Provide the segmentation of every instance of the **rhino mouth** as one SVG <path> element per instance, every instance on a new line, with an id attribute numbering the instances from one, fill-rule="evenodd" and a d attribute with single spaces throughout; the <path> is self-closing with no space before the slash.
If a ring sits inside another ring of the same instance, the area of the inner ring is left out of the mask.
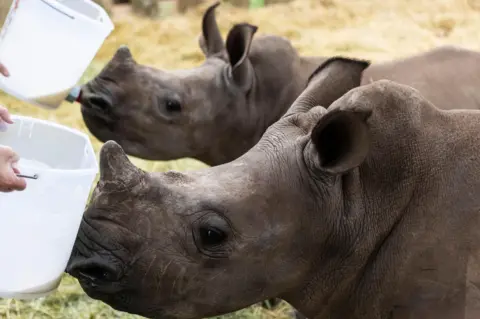
<path id="1" fill-rule="evenodd" d="M 110 139 L 114 139 L 115 133 L 115 124 L 113 120 L 109 117 L 104 115 L 100 115 L 95 111 L 82 105 L 81 113 L 84 121 L 87 127 L 92 134 L 100 140 L 104 142 Z"/>
<path id="2" fill-rule="evenodd" d="M 145 305 L 143 300 L 138 300 L 138 292 L 134 289 L 129 289 L 125 281 L 124 272 L 116 261 L 112 261 L 112 258 L 104 258 L 105 254 L 101 252 L 96 252 L 94 257 L 87 258 L 83 256 L 79 248 L 80 244 L 76 244 L 74 251 L 65 272 L 77 279 L 82 289 L 90 298 L 104 302 L 113 308 L 118 311 L 136 314 L 147 318 L 170 319 L 176 319 L 176 317 L 168 315 L 163 308 L 156 307 L 152 309 Z"/>
<path id="3" fill-rule="evenodd" d="M 116 127 L 116 118 L 113 111 L 111 100 L 107 95 L 100 93 L 96 93 L 92 88 L 92 84 L 86 84 L 82 89 L 82 93 L 80 101 L 81 107 L 81 112 L 84 122 L 91 133 L 100 140 L 104 142 L 107 140 L 114 138 Z"/>
<path id="4" fill-rule="evenodd" d="M 113 243 L 105 243 L 101 241 L 101 235 L 83 219 L 74 247 L 65 271 L 78 280 L 84 290 L 94 290 L 105 293 L 115 293 L 121 290 L 121 283 L 126 272 L 125 264 L 119 254 L 123 250 Z"/>
<path id="5" fill-rule="evenodd" d="M 67 272 L 78 280 L 82 287 L 86 290 L 92 289 L 93 290 L 99 289 L 105 293 L 114 293 L 121 290 L 115 288 L 117 280 L 113 279 L 117 277 L 118 271 L 113 265 L 100 259 L 96 260 L 87 259 L 77 260 L 70 264 Z"/>
<path id="6" fill-rule="evenodd" d="M 106 125 L 111 129 L 109 130 L 113 130 L 113 125 L 115 122 L 115 117 L 112 112 L 100 110 L 94 106 L 84 103 L 82 103 L 81 110 L 83 117 L 86 118 L 93 120 L 99 123 L 96 124 L 99 125 Z"/>
<path id="7" fill-rule="evenodd" d="M 82 94 L 90 97 L 82 97 L 81 104 L 81 111 L 82 117 L 87 128 L 96 138 L 102 142 L 106 142 L 112 140 L 120 144 L 129 155 L 136 156 L 142 158 L 155 160 L 158 158 L 149 158 L 149 144 L 147 139 L 140 135 L 131 127 L 126 127 L 120 117 L 113 112 L 110 108 L 98 107 L 98 104 L 103 105 L 108 102 L 98 102 L 103 100 L 101 99 L 99 94 L 93 93 L 92 94 L 89 88 L 86 93 Z"/>
<path id="8" fill-rule="evenodd" d="M 86 84 L 82 88 L 82 93 L 79 101 L 81 105 L 81 113 L 87 125 L 93 131 L 98 131 L 106 130 L 113 132 L 115 128 L 116 116 L 114 113 L 114 104 L 112 95 L 105 86 L 97 84 L 96 84 L 95 80 Z"/>
<path id="9" fill-rule="evenodd" d="M 89 124 L 94 129 L 107 129 L 112 132 L 114 131 L 114 125 L 116 121 L 116 117 L 113 112 L 113 104 L 110 98 L 105 94 L 101 93 L 97 93 L 90 88 L 92 87 L 88 84 L 84 86 L 80 101 L 81 105 L 81 112 L 84 119 L 87 125 Z"/>

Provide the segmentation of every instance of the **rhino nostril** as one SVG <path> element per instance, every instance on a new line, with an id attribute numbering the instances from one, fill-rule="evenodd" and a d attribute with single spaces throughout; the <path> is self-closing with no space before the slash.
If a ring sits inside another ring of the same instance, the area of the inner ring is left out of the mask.
<path id="1" fill-rule="evenodd" d="M 115 281 L 117 278 L 117 271 L 112 267 L 108 265 L 101 264 L 94 262 L 83 263 L 72 267 L 69 272 L 75 277 L 79 279 L 84 279 L 91 281 Z"/>
<path id="2" fill-rule="evenodd" d="M 82 105 L 83 106 L 88 109 L 95 109 L 104 112 L 108 111 L 112 106 L 112 103 L 110 99 L 101 95 L 91 93 L 86 90 L 83 92 L 81 97 L 79 101 Z"/>
<path id="3" fill-rule="evenodd" d="M 88 104 L 92 106 L 96 107 L 102 110 L 108 110 L 112 106 L 110 102 L 106 99 L 102 97 L 97 96 L 93 96 L 88 99 Z"/>
<path id="4" fill-rule="evenodd" d="M 78 271 L 80 275 L 89 279 L 96 279 L 107 280 L 112 277 L 113 277 L 109 271 L 100 267 L 92 266 L 91 267 L 87 267 L 81 270 Z"/>

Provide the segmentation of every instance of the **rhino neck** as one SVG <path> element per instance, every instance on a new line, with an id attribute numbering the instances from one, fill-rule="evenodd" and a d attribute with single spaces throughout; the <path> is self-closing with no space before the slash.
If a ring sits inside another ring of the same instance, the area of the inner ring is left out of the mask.
<path id="1" fill-rule="evenodd" d="M 325 253 L 325 247 L 319 246 L 319 254 L 306 281 L 301 288 L 282 297 L 310 319 L 411 319 L 458 319 L 477 318 L 479 314 L 478 288 L 473 287 L 469 282 L 479 278 L 480 258 L 471 258 L 480 255 L 479 221 L 480 199 L 477 194 L 480 190 L 479 172 L 480 160 L 472 145 L 480 145 L 480 136 L 469 137 L 465 134 L 467 122 L 452 121 L 448 116 L 438 115 L 421 116 L 410 123 L 397 117 L 396 128 L 379 127 L 373 134 L 376 146 L 363 166 L 342 178 L 337 187 L 345 196 L 339 201 L 340 205 L 348 205 L 350 209 L 339 208 L 338 214 L 344 218 L 332 233 L 339 236 L 336 245 Z M 462 153 L 461 166 L 458 158 L 451 153 L 452 148 Z M 475 125 L 470 119 L 471 132 L 475 132 L 480 116 L 479 112 Z M 423 109 L 423 113 L 437 113 Z M 385 124 L 393 119 L 382 119 Z M 351 252 L 346 255 L 334 252 Z"/>
<path id="2" fill-rule="evenodd" d="M 327 59 L 326 57 L 306 57 L 297 56 L 286 61 L 279 61 L 281 67 L 276 66 L 271 67 L 269 71 L 260 72 L 256 72 L 257 80 L 258 85 L 252 95 L 250 103 L 251 109 L 251 114 L 255 115 L 250 119 L 250 123 L 255 123 L 255 125 L 251 126 L 248 134 L 251 141 L 251 146 L 257 143 L 268 128 L 282 117 L 305 88 L 309 77 L 313 71 Z"/>
<path id="3" fill-rule="evenodd" d="M 310 74 L 327 58 L 319 57 L 301 57 L 294 55 L 283 61 L 272 60 L 267 62 L 258 57 L 252 60 L 252 64 L 255 70 L 255 85 L 247 97 L 246 105 L 241 105 L 236 111 L 236 115 L 232 115 L 230 110 L 228 118 L 234 122 L 222 123 L 225 131 L 217 131 L 215 142 L 211 140 L 203 152 L 196 154 L 195 158 L 209 165 L 214 166 L 229 162 L 243 155 L 259 141 L 268 127 L 280 119 L 299 95 L 305 88 Z"/>

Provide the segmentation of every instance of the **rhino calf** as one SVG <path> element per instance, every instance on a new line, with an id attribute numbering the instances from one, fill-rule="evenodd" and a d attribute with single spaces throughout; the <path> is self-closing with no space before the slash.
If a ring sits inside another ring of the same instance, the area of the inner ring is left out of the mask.
<path id="1" fill-rule="evenodd" d="M 478 295 L 480 182 L 480 110 L 440 110 L 413 88 L 387 80 L 381 80 L 358 87 L 367 62 L 332 57 L 313 74 L 307 87 L 283 117 L 269 128 L 258 143 L 245 154 L 229 163 L 192 172 L 148 173 L 134 166 L 116 141 L 105 142 L 100 154 L 101 175 L 85 213 L 67 271 L 77 278 L 87 294 L 119 310 L 154 318 L 198 319 L 231 312 L 268 298 L 281 297 L 310 319 L 470 319 L 480 317 L 480 299 Z M 351 88 L 326 109 L 321 106 L 330 103 L 327 89 L 338 85 Z M 358 72 L 345 77 L 338 71 L 353 65 Z"/>
<path id="2" fill-rule="evenodd" d="M 202 20 L 202 34 L 199 39 L 199 45 L 206 58 L 202 65 L 188 70 L 164 71 L 138 63 L 126 46 L 121 47 L 101 72 L 83 87 L 82 114 L 88 130 L 101 141 L 116 140 L 129 155 L 149 160 L 169 160 L 191 157 L 210 165 L 219 165 L 230 161 L 242 155 L 258 142 L 266 129 L 283 115 L 305 87 L 309 76 L 327 57 L 302 57 L 286 38 L 273 35 L 255 36 L 259 27 L 246 23 L 236 24 L 229 32 L 224 43 L 215 18 L 215 11 L 220 3 L 215 3 L 206 10 Z M 445 46 L 411 57 L 372 65 L 366 69 L 360 85 L 368 84 L 372 80 L 388 79 L 416 88 L 439 108 L 451 108 L 460 105 L 465 108 L 480 108 L 480 53 L 455 47 Z M 331 98 L 337 98 L 346 92 L 344 87 L 332 87 Z M 452 93 L 450 87 L 457 87 Z"/>
<path id="3" fill-rule="evenodd" d="M 309 76 L 326 58 L 320 57 L 302 57 L 286 38 L 273 35 L 255 36 L 259 27 L 246 23 L 236 24 L 231 28 L 224 43 L 215 18 L 215 10 L 220 3 L 216 3 L 207 9 L 202 20 L 202 33 L 199 39 L 199 45 L 206 58 L 200 66 L 185 70 L 165 71 L 137 63 L 127 47 L 123 45 L 99 74 L 84 86 L 81 103 L 84 122 L 93 135 L 102 141 L 115 140 L 131 155 L 150 160 L 171 160 L 186 157 L 195 158 L 209 165 L 218 165 L 232 160 L 243 154 L 257 142 L 268 127 L 280 118 L 305 87 Z"/>

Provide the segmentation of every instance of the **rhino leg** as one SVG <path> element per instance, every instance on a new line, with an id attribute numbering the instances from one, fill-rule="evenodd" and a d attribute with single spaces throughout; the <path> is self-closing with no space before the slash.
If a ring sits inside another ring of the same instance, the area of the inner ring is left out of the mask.
<path id="1" fill-rule="evenodd" d="M 291 312 L 290 317 L 294 319 L 308 319 L 307 317 L 302 314 L 298 311 L 294 309 Z"/>
<path id="2" fill-rule="evenodd" d="M 281 301 L 282 300 L 277 298 L 274 298 L 266 300 L 261 303 L 262 307 L 266 309 L 272 309 L 279 305 Z"/>
<path id="3" fill-rule="evenodd" d="M 263 308 L 269 309 L 273 309 L 276 307 L 280 304 L 282 300 L 277 298 L 273 298 L 263 301 L 261 304 Z M 307 319 L 307 317 L 306 317 L 298 311 L 294 309 L 290 312 L 290 316 L 289 317 L 293 319 Z"/>

